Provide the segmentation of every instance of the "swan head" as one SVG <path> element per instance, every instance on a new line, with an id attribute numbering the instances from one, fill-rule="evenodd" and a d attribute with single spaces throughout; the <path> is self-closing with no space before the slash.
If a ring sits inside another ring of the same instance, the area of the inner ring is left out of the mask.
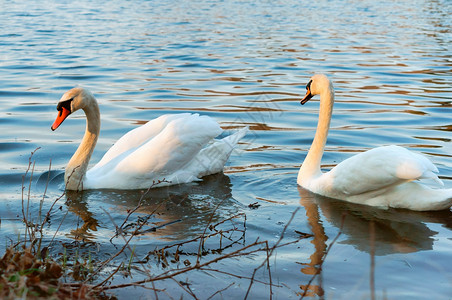
<path id="1" fill-rule="evenodd" d="M 310 80 L 306 86 L 306 90 L 307 90 L 306 94 L 300 103 L 303 105 L 313 97 L 313 96 L 323 94 L 321 93 L 329 92 L 333 91 L 333 87 L 331 82 L 326 75 L 322 74 L 317 74 L 313 76 L 312 76 Z"/>
<path id="2" fill-rule="evenodd" d="M 70 90 L 63 94 L 57 105 L 58 115 L 55 121 L 51 127 L 52 131 L 56 130 L 67 117 L 74 112 L 80 109 L 83 109 L 93 101 L 95 101 L 93 95 L 89 91 L 81 87 L 77 87 Z"/>

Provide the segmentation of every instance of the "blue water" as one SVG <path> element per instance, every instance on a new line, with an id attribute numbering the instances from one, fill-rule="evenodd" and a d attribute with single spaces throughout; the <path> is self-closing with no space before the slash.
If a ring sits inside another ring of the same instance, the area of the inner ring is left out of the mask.
<path id="1" fill-rule="evenodd" d="M 0 1 L 0 119 L 1 249 L 16 240 L 23 231 L 22 203 L 29 204 L 29 213 L 36 221 L 62 194 L 62 171 L 83 136 L 85 118 L 80 112 L 72 116 L 54 133 L 49 129 L 56 116 L 56 103 L 65 91 L 77 85 L 90 89 L 100 102 L 102 118 L 101 136 L 92 158 L 95 163 L 119 137 L 136 126 L 165 113 L 194 112 L 213 116 L 228 133 L 245 125 L 250 126 L 250 132 L 230 158 L 224 174 L 207 178 L 202 183 L 157 190 L 146 196 L 142 214 L 157 212 L 152 220 L 156 224 L 178 221 L 135 240 L 137 257 L 172 242 L 186 240 L 202 233 L 213 212 L 213 221 L 220 221 L 234 214 L 246 213 L 246 241 L 261 239 L 275 245 L 296 208 L 300 208 L 286 232 L 285 241 L 297 239 L 296 231 L 314 233 L 314 237 L 280 248 L 271 260 L 273 295 L 276 299 L 299 298 L 324 253 L 338 232 L 343 231 L 325 259 L 321 274 L 313 283 L 319 288 L 309 297 L 335 299 L 370 298 L 371 251 L 375 251 L 375 293 L 378 299 L 449 299 L 452 292 L 451 212 L 421 213 L 365 208 L 322 199 L 297 188 L 296 175 L 314 136 L 318 109 L 318 98 L 302 107 L 298 103 L 311 74 L 321 72 L 329 75 L 335 84 L 336 104 L 323 163 L 326 170 L 355 153 L 382 145 L 397 144 L 423 154 L 436 164 L 446 187 L 452 187 L 452 153 L 450 112 L 452 108 L 452 2 L 447 0 L 427 1 L 263 1 L 137 1 L 24 2 Z M 103 258 L 115 252 L 110 240 L 115 231 L 114 223 L 120 223 L 141 197 L 143 191 L 92 191 L 79 195 L 67 194 L 57 201 L 51 222 L 45 228 L 45 238 L 51 240 L 55 234 L 54 253 L 63 246 L 83 241 L 103 250 L 96 254 Z M 244 297 L 250 281 L 217 274 L 213 276 L 198 272 L 187 277 L 195 294 L 204 299 L 233 283 L 216 297 Z M 224 261 L 221 267 L 228 272 L 250 275 L 266 256 L 262 254 Z M 165 282 L 155 285 L 175 298 L 190 296 L 178 286 Z M 113 290 L 121 298 L 133 292 L 138 296 L 153 297 L 154 293 L 141 289 Z M 269 287 L 255 283 L 249 296 L 269 298 Z M 34 165 L 32 183 L 22 175 L 28 170 L 30 153 L 39 147 L 31 160 Z M 375 224 L 375 248 L 370 247 L 370 223 Z M 260 279 L 268 282 L 268 273 L 261 272 Z M 248 205 L 256 202 L 262 206 L 251 210 Z M 115 283 L 127 280 L 117 275 Z"/>

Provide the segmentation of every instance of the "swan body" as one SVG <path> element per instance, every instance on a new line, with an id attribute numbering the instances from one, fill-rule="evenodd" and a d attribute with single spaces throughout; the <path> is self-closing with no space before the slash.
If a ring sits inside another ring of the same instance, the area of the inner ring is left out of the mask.
<path id="1" fill-rule="evenodd" d="M 436 174 L 438 170 L 434 164 L 424 156 L 395 145 L 379 147 L 353 156 L 340 163 L 325 174 L 320 169 L 320 164 L 328 134 L 334 101 L 334 90 L 331 82 L 325 75 L 319 74 L 312 77 L 306 88 L 307 92 L 300 104 L 304 104 L 315 95 L 320 95 L 320 102 L 319 119 L 315 136 L 310 149 L 298 173 L 297 184 L 317 194 L 328 197 L 372 206 L 402 208 L 420 211 L 439 210 L 451 208 L 452 202 L 452 189 L 435 189 L 426 185 L 425 181 L 434 181 L 442 186 L 443 184 Z"/>
<path id="2" fill-rule="evenodd" d="M 68 164 L 65 171 L 65 182 L 67 190 L 106 189 L 135 189 L 150 188 L 154 183 L 161 182 L 155 187 L 192 182 L 204 176 L 221 172 L 230 154 L 237 143 L 248 132 L 246 127 L 231 135 L 220 140 L 213 139 L 223 132 L 218 123 L 208 116 L 203 116 L 188 113 L 163 115 L 147 123 L 128 132 L 115 143 L 95 166 L 88 170 L 88 164 L 97 141 L 100 129 L 100 114 L 97 102 L 93 95 L 87 90 L 82 88 L 74 88 L 64 94 L 58 104 L 57 109 L 60 113 L 50 129 L 55 130 L 70 114 L 80 109 L 84 110 L 87 118 L 87 124 L 85 134 L 80 145 Z"/>

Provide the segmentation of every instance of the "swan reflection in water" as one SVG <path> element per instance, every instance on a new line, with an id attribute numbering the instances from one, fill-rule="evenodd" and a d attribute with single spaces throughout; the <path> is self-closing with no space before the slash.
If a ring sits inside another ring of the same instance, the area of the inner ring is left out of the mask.
<path id="1" fill-rule="evenodd" d="M 319 283 L 314 285 L 300 285 L 303 292 L 307 290 L 306 295 L 316 294 L 320 296 L 324 293 L 321 280 L 322 265 L 328 246 L 334 238 L 326 235 L 322 219 L 326 220 L 330 224 L 342 232 L 340 243 L 350 245 L 359 250 L 377 256 L 383 256 L 398 253 L 410 253 L 425 250 L 432 250 L 435 236 L 438 232 L 431 230 L 425 223 L 438 223 L 448 228 L 452 228 L 451 211 L 421 212 L 391 209 L 385 210 L 369 206 L 361 205 L 328 198 L 315 194 L 299 186 L 300 204 L 304 207 L 309 225 L 312 229 L 313 237 L 312 243 L 315 249 L 308 263 L 303 263 L 301 273 L 313 276 L 318 273 L 319 277 Z M 370 241 L 372 236 L 375 241 Z"/>
<path id="2" fill-rule="evenodd" d="M 142 198 L 141 206 L 129 220 L 130 223 L 137 221 L 137 216 L 151 216 L 143 230 L 148 230 L 145 234 L 153 237 L 161 241 L 189 239 L 199 235 L 209 223 L 214 224 L 227 215 L 236 213 L 238 207 L 232 197 L 231 184 L 229 177 L 221 173 L 204 177 L 202 181 L 179 185 L 151 189 L 147 194 L 145 190 L 94 190 L 79 192 L 66 191 L 66 204 L 69 211 L 79 219 L 79 223 L 76 228 L 61 228 L 62 231 L 69 230 L 65 235 L 71 239 L 88 242 L 94 242 L 100 238 L 111 238 L 114 234 L 116 225 L 120 227 L 129 212 L 137 207 Z M 62 181 L 63 174 L 59 174 L 49 183 Z M 48 178 L 44 173 L 41 177 Z"/>

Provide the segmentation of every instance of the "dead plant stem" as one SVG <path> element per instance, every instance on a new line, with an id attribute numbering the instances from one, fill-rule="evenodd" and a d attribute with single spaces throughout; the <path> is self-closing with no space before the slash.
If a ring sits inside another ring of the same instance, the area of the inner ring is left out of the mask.
<path id="1" fill-rule="evenodd" d="M 267 249 L 267 258 L 263 261 L 261 265 L 254 269 L 252 277 L 246 293 L 244 299 L 247 299 L 253 283 L 256 272 L 263 266 L 267 264 L 269 274 L 270 288 L 270 299 L 272 299 L 272 290 L 271 288 L 272 284 L 272 280 L 270 266 L 269 260 L 275 250 L 281 242 L 283 239 L 289 225 L 290 225 L 299 209 L 299 207 L 297 207 L 292 214 L 289 220 L 282 231 L 280 236 L 277 242 L 270 249 L 270 253 Z M 269 242 L 265 241 L 267 244 L 267 248 L 268 250 L 268 243 Z"/>

